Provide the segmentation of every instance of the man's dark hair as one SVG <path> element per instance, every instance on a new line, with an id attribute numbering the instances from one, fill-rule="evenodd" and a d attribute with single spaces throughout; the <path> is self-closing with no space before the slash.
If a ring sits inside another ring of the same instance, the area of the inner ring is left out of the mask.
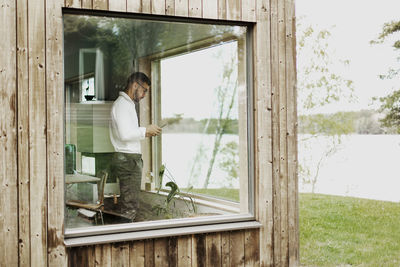
<path id="1" fill-rule="evenodd" d="M 126 87 L 125 85 L 124 91 L 126 92 L 134 82 L 138 82 L 141 84 L 147 83 L 150 87 L 151 83 L 151 82 L 148 76 L 145 74 L 141 72 L 134 72 L 128 77 Z"/>

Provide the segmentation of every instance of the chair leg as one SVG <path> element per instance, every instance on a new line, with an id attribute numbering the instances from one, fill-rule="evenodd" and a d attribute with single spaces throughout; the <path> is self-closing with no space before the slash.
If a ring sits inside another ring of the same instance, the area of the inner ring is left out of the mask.
<path id="1" fill-rule="evenodd" d="M 102 210 L 98 211 L 100 212 L 101 222 L 102 220 L 102 225 L 104 225 L 104 222 Z"/>

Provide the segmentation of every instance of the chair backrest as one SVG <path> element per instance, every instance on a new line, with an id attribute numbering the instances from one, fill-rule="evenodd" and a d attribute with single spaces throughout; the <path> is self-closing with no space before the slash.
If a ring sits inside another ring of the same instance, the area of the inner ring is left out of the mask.
<path id="1" fill-rule="evenodd" d="M 103 204 L 104 200 L 104 191 L 105 185 L 107 181 L 108 176 L 108 172 L 107 172 L 103 170 L 101 173 L 102 174 L 101 179 L 99 183 L 98 192 L 98 199 L 101 204 Z"/>

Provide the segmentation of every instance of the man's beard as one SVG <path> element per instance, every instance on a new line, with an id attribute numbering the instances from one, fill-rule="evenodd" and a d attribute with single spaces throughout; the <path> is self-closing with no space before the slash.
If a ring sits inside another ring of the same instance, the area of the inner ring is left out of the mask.
<path id="1" fill-rule="evenodd" d="M 139 100 L 138 91 L 137 89 L 134 93 L 134 99 L 132 99 L 136 102 L 139 102 L 140 98 Z"/>

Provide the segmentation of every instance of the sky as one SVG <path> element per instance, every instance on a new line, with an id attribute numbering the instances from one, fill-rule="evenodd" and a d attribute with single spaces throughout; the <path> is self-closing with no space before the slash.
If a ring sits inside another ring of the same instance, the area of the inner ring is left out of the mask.
<path id="1" fill-rule="evenodd" d="M 317 110 L 316 113 L 322 112 L 327 113 L 335 112 L 341 110 L 359 110 L 377 107 L 377 104 L 371 105 L 371 101 L 372 97 L 383 96 L 391 92 L 393 88 L 400 87 L 399 78 L 391 81 L 384 81 L 378 78 L 378 75 L 385 74 L 391 66 L 396 66 L 396 56 L 399 56 L 399 52 L 395 52 L 391 41 L 376 45 L 371 45 L 370 41 L 376 38 L 382 30 L 384 23 L 394 20 L 400 20 L 400 0 L 382 0 L 378 1 L 366 0 L 296 0 L 296 17 L 304 17 L 304 21 L 312 25 L 318 25 L 318 27 L 329 29 L 331 33 L 332 46 L 337 57 L 350 60 L 349 66 L 344 69 L 345 77 L 354 81 L 355 91 L 354 93 L 358 101 L 355 103 L 348 103 L 341 101 L 340 103 Z M 400 35 L 396 36 L 400 39 Z"/>

